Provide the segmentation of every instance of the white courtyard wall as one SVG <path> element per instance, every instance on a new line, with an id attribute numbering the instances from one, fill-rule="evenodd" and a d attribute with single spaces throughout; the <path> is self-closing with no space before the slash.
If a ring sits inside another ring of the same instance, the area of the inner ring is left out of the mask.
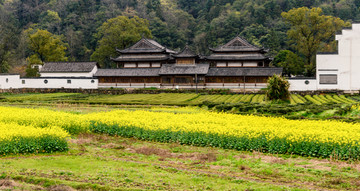
<path id="1" fill-rule="evenodd" d="M 20 80 L 20 75 L 14 75 L 0 74 L 0 89 L 16 89 L 20 87 L 21 86 L 20 82 L 19 78 Z"/>
<path id="2" fill-rule="evenodd" d="M 313 91 L 317 90 L 317 80 L 315 79 L 289 79 L 290 86 L 289 90 L 292 91 Z"/>
<path id="3" fill-rule="evenodd" d="M 81 79 L 61 78 L 22 78 L 20 79 L 21 87 L 22 88 L 40 88 L 38 89 L 45 88 L 51 88 L 58 89 L 56 88 L 75 89 L 97 89 L 98 87 L 98 79 Z M 68 83 L 68 80 L 71 80 L 71 83 Z M 45 80 L 47 80 L 47 83 L 45 83 Z"/>

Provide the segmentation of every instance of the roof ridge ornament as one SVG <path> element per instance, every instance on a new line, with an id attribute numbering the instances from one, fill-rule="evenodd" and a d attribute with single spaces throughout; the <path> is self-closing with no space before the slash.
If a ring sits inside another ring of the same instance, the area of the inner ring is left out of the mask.
<path id="1" fill-rule="evenodd" d="M 173 56 L 173 57 L 177 57 L 182 58 L 180 57 L 187 58 L 195 58 L 200 56 L 197 54 L 191 49 L 190 48 L 188 45 L 185 45 L 185 46 L 182 51 L 181 51 L 178 53 L 174 55 Z"/>
<path id="2" fill-rule="evenodd" d="M 258 47 L 249 43 L 246 39 L 240 36 L 237 36 L 225 44 L 223 45 L 221 45 L 215 48 L 210 48 L 210 50 L 214 52 L 231 51 L 259 51 L 262 49 Z"/>

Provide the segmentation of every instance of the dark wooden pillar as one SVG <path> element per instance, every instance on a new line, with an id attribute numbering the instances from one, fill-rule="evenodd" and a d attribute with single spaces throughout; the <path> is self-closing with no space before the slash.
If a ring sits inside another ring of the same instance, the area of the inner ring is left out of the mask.
<path id="1" fill-rule="evenodd" d="M 246 79 L 245 74 L 243 78 L 244 90 L 244 95 L 245 93 L 245 88 L 246 90 L 245 84 L 246 86 L 245 82 L 246 84 Z"/>

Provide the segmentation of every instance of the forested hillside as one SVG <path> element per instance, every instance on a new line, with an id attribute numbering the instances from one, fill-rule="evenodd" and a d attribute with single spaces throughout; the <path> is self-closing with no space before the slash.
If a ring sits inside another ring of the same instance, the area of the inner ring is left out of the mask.
<path id="1" fill-rule="evenodd" d="M 109 19 L 122 15 L 131 18 L 137 16 L 147 20 L 151 34 L 147 35 L 153 38 L 166 47 L 178 50 L 188 44 L 199 53 L 205 55 L 209 53 L 208 47 L 214 47 L 223 43 L 239 34 L 255 45 L 270 49 L 270 53 L 273 57 L 281 50 L 285 49 L 295 51 L 289 42 L 286 31 L 291 27 L 282 18 L 281 13 L 300 7 L 320 7 L 325 15 L 331 15 L 352 22 L 360 21 L 360 0 L 250 0 L 112 0 L 0 0 L 0 72 L 12 71 L 18 72 L 24 69 L 20 67 L 27 64 L 31 58 L 32 51 L 27 40 L 27 32 L 36 29 L 45 30 L 59 37 L 64 44 L 67 60 L 85 61 L 89 60 L 99 44 L 99 27 Z"/>

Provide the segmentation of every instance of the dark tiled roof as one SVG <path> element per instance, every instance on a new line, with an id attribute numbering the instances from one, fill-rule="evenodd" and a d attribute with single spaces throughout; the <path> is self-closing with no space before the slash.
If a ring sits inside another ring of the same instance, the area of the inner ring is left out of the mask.
<path id="1" fill-rule="evenodd" d="M 152 53 L 161 52 L 172 53 L 176 53 L 175 51 L 168 49 L 157 42 L 151 39 L 149 39 L 143 38 L 130 47 L 123 50 L 117 50 L 118 52 L 123 53 Z"/>
<path id="2" fill-rule="evenodd" d="M 149 56 L 144 55 L 142 56 L 132 57 L 120 56 L 116 58 L 112 58 L 111 60 L 119 62 L 128 62 L 145 61 L 143 62 L 150 61 L 162 61 L 169 60 L 170 58 L 170 56 L 166 55 L 153 56 L 149 57 Z"/>
<path id="3" fill-rule="evenodd" d="M 242 51 L 259 51 L 264 50 L 251 44 L 244 39 L 244 38 L 238 36 L 236 37 L 224 45 L 218 47 L 213 49 L 209 49 L 212 50 L 214 52 L 225 52 Z"/>
<path id="4" fill-rule="evenodd" d="M 194 58 L 199 56 L 193 52 L 188 46 L 185 46 L 185 48 L 180 53 L 173 55 L 173 57 L 184 58 Z"/>
<path id="5" fill-rule="evenodd" d="M 211 60 L 237 60 L 241 61 L 250 60 L 265 60 L 270 58 L 263 56 L 229 56 L 231 55 L 227 56 L 219 56 L 211 55 L 207 57 L 206 58 L 206 59 Z"/>
<path id="6" fill-rule="evenodd" d="M 8 73 L 0 73 L 0 76 L 6 76 L 15 75 L 19 75 L 21 74 Z"/>
<path id="7" fill-rule="evenodd" d="M 100 69 L 96 72 L 94 76 L 97 77 L 101 77 L 120 76 L 128 77 L 133 76 L 148 76 L 146 77 L 153 76 L 159 76 L 159 74 L 160 68 L 123 68 L 121 69 Z"/>
<path id="8" fill-rule="evenodd" d="M 160 70 L 159 74 L 162 75 L 175 75 L 198 74 L 207 74 L 209 69 L 209 64 L 204 64 L 186 65 L 167 64 L 163 64 Z"/>
<path id="9" fill-rule="evenodd" d="M 320 55 L 338 55 L 338 51 L 334 52 L 318 52 L 315 54 Z"/>
<path id="10" fill-rule="evenodd" d="M 208 73 L 207 76 L 271 76 L 275 74 L 280 75 L 282 74 L 282 68 L 268 67 L 269 68 L 255 67 L 249 67 L 247 68 L 243 67 L 239 67 L 237 68 L 210 68 Z"/>
<path id="11" fill-rule="evenodd" d="M 91 72 L 97 64 L 96 62 L 46 62 L 40 70 L 40 73 L 44 73 L 63 72 Z"/>

